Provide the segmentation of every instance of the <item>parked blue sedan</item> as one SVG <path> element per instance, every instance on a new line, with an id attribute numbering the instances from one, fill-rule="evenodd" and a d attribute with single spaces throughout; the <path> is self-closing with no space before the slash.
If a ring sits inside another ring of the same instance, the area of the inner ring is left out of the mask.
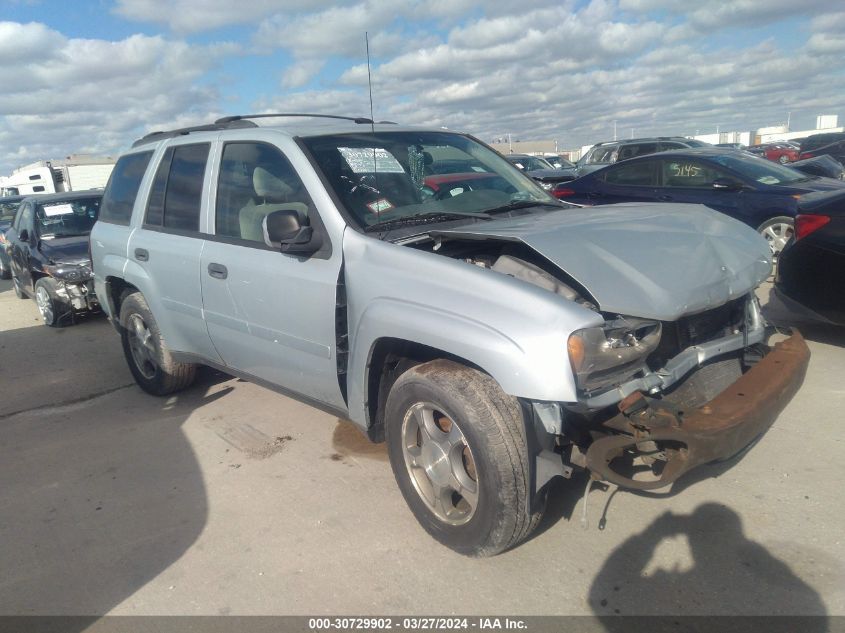
<path id="1" fill-rule="evenodd" d="M 586 175 L 576 180 L 556 185 L 554 196 L 568 201 L 589 205 L 644 201 L 700 203 L 733 217 L 757 229 L 768 241 L 775 257 L 792 236 L 798 200 L 804 194 L 818 191 L 845 190 L 845 181 L 813 176 L 743 152 L 718 148 L 698 148 L 663 152 L 623 161 Z"/>

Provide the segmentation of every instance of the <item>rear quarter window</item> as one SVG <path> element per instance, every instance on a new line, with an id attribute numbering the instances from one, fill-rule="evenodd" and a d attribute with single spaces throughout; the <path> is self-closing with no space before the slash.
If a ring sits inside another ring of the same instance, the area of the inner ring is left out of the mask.
<path id="1" fill-rule="evenodd" d="M 106 187 L 100 209 L 99 220 L 120 225 L 129 225 L 134 204 L 141 182 L 152 155 L 152 150 L 123 156 L 117 162 Z"/>

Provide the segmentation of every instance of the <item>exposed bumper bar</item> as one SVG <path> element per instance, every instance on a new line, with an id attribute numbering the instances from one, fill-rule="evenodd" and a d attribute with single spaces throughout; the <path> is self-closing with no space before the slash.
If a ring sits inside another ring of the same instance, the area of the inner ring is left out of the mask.
<path id="1" fill-rule="evenodd" d="M 623 413 L 604 424 L 617 433 L 599 439 L 592 443 L 586 455 L 586 465 L 594 476 L 626 488 L 645 490 L 660 488 L 670 484 L 692 468 L 705 463 L 726 459 L 735 455 L 768 429 L 802 384 L 809 360 L 810 352 L 802 336 L 796 331 L 791 337 L 775 345 L 772 351 L 743 376 L 704 406 L 691 411 L 679 411 L 657 400 L 647 398 L 638 392 L 625 399 L 619 406 Z M 665 465 L 655 480 L 637 480 L 614 469 L 613 462 L 623 455 L 645 454 L 649 452 L 658 454 Z"/>

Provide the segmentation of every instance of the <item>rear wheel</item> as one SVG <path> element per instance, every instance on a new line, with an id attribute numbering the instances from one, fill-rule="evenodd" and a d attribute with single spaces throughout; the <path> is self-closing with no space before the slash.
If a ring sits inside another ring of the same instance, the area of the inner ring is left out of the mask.
<path id="1" fill-rule="evenodd" d="M 186 388 L 194 381 L 197 365 L 177 362 L 173 360 L 171 353 L 143 296 L 137 291 L 126 296 L 120 306 L 121 337 L 125 356 L 130 369 L 136 381 L 142 389 L 154 395 L 163 396 Z"/>
<path id="2" fill-rule="evenodd" d="M 776 260 L 782 250 L 794 233 L 794 219 L 787 216 L 778 216 L 765 221 L 757 230 L 767 241 L 771 250 L 774 260 Z"/>
<path id="3" fill-rule="evenodd" d="M 790 162 L 790 158 L 786 155 L 782 155 L 778 158 L 778 162 L 781 164 L 786 164 Z"/>
<path id="4" fill-rule="evenodd" d="M 410 369 L 397 379 L 387 398 L 385 434 L 392 468 L 402 494 L 420 524 L 437 540 L 459 553 L 476 556 L 492 556 L 515 545 L 527 537 L 540 521 L 542 510 L 529 514 L 526 501 L 530 490 L 528 459 L 521 412 L 515 399 L 506 395 L 492 378 L 477 370 L 447 360 L 436 360 Z"/>

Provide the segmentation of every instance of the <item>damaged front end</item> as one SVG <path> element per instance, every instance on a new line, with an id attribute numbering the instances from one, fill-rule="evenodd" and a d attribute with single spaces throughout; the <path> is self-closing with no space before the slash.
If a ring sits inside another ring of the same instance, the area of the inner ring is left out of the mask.
<path id="1" fill-rule="evenodd" d="M 73 263 L 53 263 L 44 266 L 44 272 L 54 279 L 56 283 L 55 291 L 58 298 L 71 309 L 76 312 L 99 309 L 99 302 L 94 291 L 92 270 L 90 264 L 86 262 L 81 263 L 75 262 Z"/>
<path id="2" fill-rule="evenodd" d="M 578 331 L 570 337 L 569 354 L 581 397 L 577 403 L 530 403 L 525 409 L 535 448 L 536 491 L 555 475 L 569 476 L 576 467 L 590 471 L 591 477 L 629 489 L 650 490 L 668 486 L 697 465 L 729 459 L 743 450 L 768 429 L 802 384 L 809 359 L 809 349 L 799 332 L 769 348 L 767 344 L 768 332 L 755 296 L 751 295 L 704 313 L 668 323 L 619 316 L 607 319 L 604 327 Z M 553 452 L 562 463 L 555 469 Z"/>

